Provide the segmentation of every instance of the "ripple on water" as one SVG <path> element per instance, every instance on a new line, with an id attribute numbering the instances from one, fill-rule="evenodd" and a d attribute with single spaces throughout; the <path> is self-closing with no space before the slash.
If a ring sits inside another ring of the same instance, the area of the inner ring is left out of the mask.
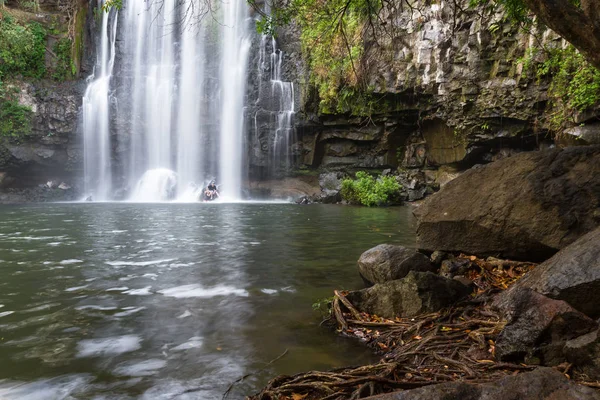
<path id="1" fill-rule="evenodd" d="M 80 374 L 78 375 L 69 375 L 27 383 L 11 381 L 5 382 L 0 382 L 0 398 L 4 400 L 32 400 L 63 399 L 72 398 L 71 395 L 84 391 L 87 386 L 94 378 L 89 375 Z"/>
<path id="2" fill-rule="evenodd" d="M 203 339 L 201 337 L 196 336 L 192 337 L 187 341 L 171 349 L 170 350 L 175 352 L 188 350 L 191 349 L 195 348 L 199 348 L 201 347 L 203 343 Z"/>
<path id="3" fill-rule="evenodd" d="M 77 345 L 77 357 L 79 358 L 103 356 L 116 355 L 137 350 L 141 348 L 141 338 L 136 335 L 122 335 L 124 336 L 119 336 L 97 339 L 82 340 Z"/>
<path id="4" fill-rule="evenodd" d="M 233 295 L 247 297 L 249 293 L 245 290 L 229 286 L 216 286 L 212 288 L 203 288 L 202 286 L 195 284 L 185 285 L 158 291 L 162 294 L 168 297 L 181 298 L 187 298 L 194 297 L 207 298 L 219 296 Z"/>
<path id="5" fill-rule="evenodd" d="M 144 261 L 110 261 L 104 262 L 108 265 L 113 266 L 146 266 L 174 261 L 176 259 L 160 259 L 162 260 Z"/>
<path id="6" fill-rule="evenodd" d="M 74 259 L 66 259 L 68 260 L 63 260 L 59 262 L 59 264 L 64 265 L 70 265 L 80 263 L 84 262 L 82 261 L 84 260 Z"/>
<path id="7" fill-rule="evenodd" d="M 141 296 L 145 296 L 150 295 L 153 293 L 149 290 L 153 287 L 151 286 L 145 286 L 147 287 L 136 289 L 130 289 L 126 291 L 125 291 L 121 293 L 132 295 Z"/>
<path id="8" fill-rule="evenodd" d="M 152 375 L 156 373 L 161 369 L 166 366 L 167 362 L 165 360 L 157 359 L 150 359 L 148 360 L 124 363 L 117 366 L 114 371 L 115 375 L 128 376 L 148 376 Z"/>

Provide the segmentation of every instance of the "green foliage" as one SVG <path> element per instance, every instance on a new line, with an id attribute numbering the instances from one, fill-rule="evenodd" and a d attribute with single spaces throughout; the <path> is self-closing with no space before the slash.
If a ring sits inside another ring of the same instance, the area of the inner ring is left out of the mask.
<path id="1" fill-rule="evenodd" d="M 364 84 L 361 74 L 361 62 L 364 52 L 363 35 L 368 19 L 373 18 L 381 8 L 381 0 L 291 0 L 286 7 L 276 7 L 271 10 L 271 15 L 265 16 L 257 24 L 258 31 L 265 34 L 274 34 L 277 26 L 288 24 L 293 18 L 301 28 L 301 43 L 304 56 L 311 70 L 310 83 L 317 88 L 320 100 L 319 108 L 322 113 L 347 113 L 355 115 L 371 115 L 377 101 Z M 249 0 L 250 4 L 256 7 L 255 0 Z"/>
<path id="2" fill-rule="evenodd" d="M 0 82 L 0 137 L 5 137 L 18 138 L 31 133 L 31 122 L 32 112 L 31 108 L 19 104 L 17 97 L 18 89 L 14 88 L 6 88 L 4 83 Z"/>
<path id="3" fill-rule="evenodd" d="M 56 80 L 61 81 L 65 80 L 74 75 L 72 72 L 74 68 L 71 58 L 72 48 L 72 43 L 70 39 L 66 38 L 63 38 L 58 40 L 54 46 L 54 52 L 57 58 L 55 68 L 52 74 L 52 78 Z"/>
<path id="4" fill-rule="evenodd" d="M 122 0 L 106 0 L 106 1 L 102 6 L 102 10 L 105 12 L 109 12 L 111 8 L 114 8 L 118 10 L 121 10 L 122 6 Z"/>
<path id="5" fill-rule="evenodd" d="M 393 176 L 381 176 L 377 179 L 363 171 L 356 172 L 356 180 L 344 179 L 342 182 L 341 194 L 343 199 L 354 204 L 361 204 L 367 206 L 383 205 L 393 203 L 397 200 L 401 186 Z"/>
<path id="6" fill-rule="evenodd" d="M 329 297 L 329 298 L 318 299 L 315 303 L 312 304 L 312 308 L 314 311 L 318 311 L 323 317 L 329 316 L 333 301 L 333 297 Z"/>
<path id="7" fill-rule="evenodd" d="M 46 33 L 43 27 L 34 21 L 26 24 L 19 24 L 13 17 L 6 13 L 0 13 L 0 79 L 7 76 L 13 76 L 17 74 L 27 77 L 40 78 L 44 76 L 46 71 L 45 66 L 45 49 Z"/>
<path id="8" fill-rule="evenodd" d="M 600 103 L 600 71 L 588 63 L 585 58 L 570 44 L 567 48 L 558 48 L 549 50 L 546 60 L 538 65 L 536 74 L 539 79 L 549 76 L 552 78 L 548 94 L 555 109 L 548 122 L 552 130 L 559 131 L 567 122 L 572 120 L 574 113 L 583 111 Z"/>

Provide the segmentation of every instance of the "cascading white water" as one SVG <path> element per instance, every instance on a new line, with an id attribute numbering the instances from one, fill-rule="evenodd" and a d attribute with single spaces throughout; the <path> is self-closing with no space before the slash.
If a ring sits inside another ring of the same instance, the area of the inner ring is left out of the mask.
<path id="1" fill-rule="evenodd" d="M 223 192 L 226 198 L 241 198 L 241 188 L 243 148 L 243 136 L 239 134 L 243 129 L 243 120 L 244 94 L 246 86 L 247 62 L 251 42 L 244 23 L 248 16 L 248 8 L 244 1 L 232 1 L 224 4 L 224 26 L 223 57 L 221 66 L 222 92 L 222 98 L 220 162 L 221 181 L 224 188 Z"/>
<path id="2" fill-rule="evenodd" d="M 292 132 L 292 119 L 295 113 L 294 92 L 293 82 L 283 81 L 281 70 L 283 59 L 283 52 L 277 48 L 277 45 L 274 37 L 272 37 L 272 52 L 270 56 L 271 68 L 271 97 L 279 99 L 279 109 L 277 117 L 272 157 L 272 164 L 276 165 L 281 163 L 283 157 L 287 168 L 289 164 L 290 155 L 288 154 Z"/>
<path id="3" fill-rule="evenodd" d="M 114 67 L 117 20 L 118 15 L 101 11 L 105 0 L 98 0 L 97 7 L 98 12 L 102 14 L 100 36 L 100 46 L 97 50 L 97 64 L 94 69 L 93 75 L 88 78 L 88 86 L 85 92 L 82 105 L 84 140 L 84 158 L 85 190 L 86 196 L 91 196 L 94 201 L 103 201 L 109 199 L 112 187 L 111 150 L 110 129 L 109 125 L 111 96 L 110 89 L 110 82 Z"/>
<path id="4" fill-rule="evenodd" d="M 295 96 L 293 82 L 283 80 L 282 68 L 284 53 L 278 47 L 274 37 L 263 35 L 259 54 L 258 73 L 259 81 L 266 83 L 259 86 L 259 95 L 257 101 L 258 109 L 254 116 L 255 141 L 261 145 L 261 138 L 265 132 L 265 128 L 269 130 L 267 146 L 262 149 L 268 151 L 267 165 L 269 176 L 273 178 L 292 166 L 293 162 L 290 147 L 294 141 L 293 118 L 295 114 Z"/>
<path id="5" fill-rule="evenodd" d="M 156 202 L 167 201 L 173 197 L 177 184 L 177 175 L 174 171 L 164 168 L 159 168 L 146 171 L 140 180 L 138 181 L 136 189 L 131 199 L 132 201 L 139 202 Z"/>
<path id="6" fill-rule="evenodd" d="M 119 103 L 127 106 L 118 107 L 116 119 L 123 121 L 119 127 L 127 126 L 126 132 L 118 132 L 119 137 L 129 137 L 129 151 L 123 159 L 125 188 L 130 190 L 129 199 L 133 201 L 156 201 L 164 197 L 163 188 L 157 186 L 154 194 L 150 193 L 148 182 L 159 183 L 145 174 L 156 175 L 160 171 L 169 170 L 176 174 L 177 188 L 170 193 L 172 198 L 192 200 L 198 191 L 189 189 L 201 187 L 207 179 L 217 179 L 222 186 L 222 194 L 227 199 L 240 200 L 243 173 L 244 103 L 247 75 L 247 63 L 251 43 L 249 10 L 245 0 L 232 0 L 213 3 L 211 10 L 205 0 L 163 0 L 156 2 L 141 0 L 124 1 L 119 31 L 119 54 L 123 56 L 117 60 L 119 81 L 126 85 L 119 92 Z M 86 154 L 86 178 L 101 165 L 110 166 L 111 153 L 109 147 L 95 156 Z M 104 193 L 103 197 L 110 198 L 112 176 L 107 172 L 97 178 L 91 190 Z M 84 120 L 85 140 L 98 141 L 99 129 L 91 127 L 90 120 Z M 103 106 L 94 98 L 87 103 L 95 112 Z M 101 46 L 99 59 L 111 53 Z M 105 119 L 107 136 L 109 115 L 107 110 Z M 110 79 L 106 79 L 106 89 L 108 93 Z"/>

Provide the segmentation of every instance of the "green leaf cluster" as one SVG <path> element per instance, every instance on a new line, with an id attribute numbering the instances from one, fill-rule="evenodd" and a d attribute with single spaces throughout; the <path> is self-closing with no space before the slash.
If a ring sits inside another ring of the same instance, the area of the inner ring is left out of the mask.
<path id="1" fill-rule="evenodd" d="M 401 186 L 393 176 L 381 176 L 377 179 L 363 171 L 356 172 L 356 179 L 344 179 L 342 182 L 341 194 L 343 199 L 353 204 L 361 204 L 367 206 L 386 205 L 398 201 L 398 197 L 400 193 Z"/>
<path id="2" fill-rule="evenodd" d="M 7 76 L 13 76 L 17 74 L 27 77 L 40 78 L 44 76 L 46 72 L 45 63 L 45 51 L 46 31 L 41 25 L 35 22 L 31 22 L 24 24 L 18 23 L 12 16 L 7 13 L 0 13 L 0 79 Z"/>
<path id="3" fill-rule="evenodd" d="M 310 69 L 310 84 L 317 88 L 320 100 L 319 109 L 321 113 L 347 113 L 360 116 L 371 115 L 376 101 L 364 84 L 361 75 L 361 61 L 364 54 L 364 32 L 368 18 L 374 18 L 382 6 L 380 0 L 292 0 L 284 7 L 275 7 L 257 23 L 257 29 L 263 34 L 274 34 L 276 27 L 288 24 L 293 19 L 301 28 L 301 43 L 303 54 Z M 256 7 L 254 0 L 249 0 L 250 4 Z"/>
<path id="4" fill-rule="evenodd" d="M 32 111 L 30 107 L 20 105 L 17 98 L 18 88 L 6 88 L 4 83 L 0 82 L 0 137 L 18 138 L 31 133 L 31 125 Z"/>
<path id="5" fill-rule="evenodd" d="M 570 44 L 565 48 L 557 48 L 549 50 L 545 61 L 537 65 L 536 74 L 539 80 L 544 77 L 551 77 L 551 83 L 548 94 L 554 109 L 549 121 L 550 128 L 555 131 L 559 131 L 567 122 L 571 122 L 575 113 L 584 111 L 600 103 L 600 70 L 588 63 L 585 58 Z"/>
<path id="6" fill-rule="evenodd" d="M 59 81 L 63 81 L 71 77 L 75 74 L 76 70 L 72 61 L 72 43 L 70 39 L 66 38 L 61 38 L 55 43 L 54 48 L 54 52 L 57 58 L 56 61 L 56 65 L 52 74 L 52 78 Z"/>

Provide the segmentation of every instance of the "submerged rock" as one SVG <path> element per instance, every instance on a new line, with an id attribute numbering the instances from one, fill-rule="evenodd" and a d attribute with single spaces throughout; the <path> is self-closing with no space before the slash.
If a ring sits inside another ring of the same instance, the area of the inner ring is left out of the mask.
<path id="1" fill-rule="evenodd" d="M 413 250 L 400 246 L 388 244 L 382 244 L 363 252 L 358 261 L 358 267 L 359 273 L 367 285 L 372 285 L 376 283 L 381 283 L 405 277 L 411 270 L 418 271 L 435 271 L 435 267 L 426 256 Z"/>
<path id="2" fill-rule="evenodd" d="M 531 271 L 510 290 L 516 290 L 520 288 L 530 288 L 551 298 L 565 301 L 578 310 L 594 318 L 600 318 L 600 258 L 600 228 L 597 228 L 562 250 L 554 256 Z"/>
<path id="3" fill-rule="evenodd" d="M 472 290 L 458 281 L 445 278 L 430 272 L 422 272 L 410 271 L 403 279 L 395 280 L 375 285 L 366 289 L 351 292 L 346 296 L 358 310 L 387 318 L 393 318 L 398 316 L 409 317 L 425 313 L 434 312 L 446 307 L 450 306 L 470 294 Z"/>
<path id="4" fill-rule="evenodd" d="M 518 288 L 518 289 L 503 293 L 496 299 L 494 306 L 502 312 L 507 324 L 496 339 L 496 357 L 501 360 L 517 362 L 522 361 L 526 358 L 536 358 L 545 365 L 556 365 L 564 361 L 563 350 L 566 341 L 587 333 L 597 328 L 598 324 L 563 301 L 551 299 L 530 289 Z"/>
<path id="5" fill-rule="evenodd" d="M 533 371 L 522 373 L 515 376 L 509 376 L 492 383 L 476 384 L 471 384 L 459 381 L 428 386 L 416 389 L 368 397 L 367 400 L 448 400 L 452 399 L 469 400 L 506 400 L 510 399 L 529 400 L 600 400 L 600 393 L 595 390 L 575 383 L 565 377 L 562 373 L 550 368 L 539 368 Z"/>
<path id="6" fill-rule="evenodd" d="M 418 247 L 430 251 L 439 250 L 529 260 L 545 260 L 596 227 L 600 221 L 600 146 L 578 147 L 524 153 L 477 168 L 473 168 L 447 184 L 441 191 L 427 199 L 424 204 L 414 211 L 418 219 L 417 237 Z"/>

